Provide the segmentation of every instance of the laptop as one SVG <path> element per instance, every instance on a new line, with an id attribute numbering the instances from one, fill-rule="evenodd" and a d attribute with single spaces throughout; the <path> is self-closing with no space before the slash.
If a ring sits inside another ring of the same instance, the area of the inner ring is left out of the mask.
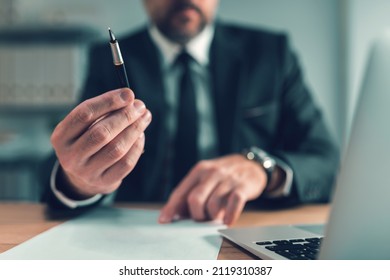
<path id="1" fill-rule="evenodd" d="M 319 226 L 296 226 L 292 225 L 264 227 L 238 228 L 219 230 L 221 235 L 247 250 L 262 259 L 320 259 L 353 260 L 362 259 L 367 260 L 390 259 L 390 32 L 374 42 L 369 57 L 352 128 L 349 142 L 335 188 L 329 219 L 324 229 Z"/>

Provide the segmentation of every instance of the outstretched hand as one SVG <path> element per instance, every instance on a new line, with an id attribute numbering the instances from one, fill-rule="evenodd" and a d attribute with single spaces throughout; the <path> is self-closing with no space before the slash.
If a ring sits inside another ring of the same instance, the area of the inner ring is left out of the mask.
<path id="1" fill-rule="evenodd" d="M 151 114 L 146 108 L 143 102 L 135 99 L 134 94 L 131 90 L 125 88 L 107 92 L 103 94 L 83 102 L 68 114 L 57 126 L 51 136 L 51 141 L 61 166 L 61 171 L 68 189 L 71 189 L 69 193 L 75 194 L 80 198 L 86 198 L 98 194 L 109 194 L 118 188 L 123 180 L 133 169 L 137 163 L 144 149 L 145 138 L 144 131 L 151 122 Z"/>

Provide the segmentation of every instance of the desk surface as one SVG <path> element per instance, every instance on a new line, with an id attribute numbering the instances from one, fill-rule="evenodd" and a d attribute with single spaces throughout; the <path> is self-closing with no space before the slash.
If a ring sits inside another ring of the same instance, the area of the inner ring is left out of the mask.
<path id="1" fill-rule="evenodd" d="M 12 248 L 17 245 L 69 219 L 63 215 L 59 215 L 50 218 L 44 205 L 39 204 L 17 203 L 0 203 L 0 253 Z M 288 224 L 324 223 L 329 215 L 329 205 L 308 205 L 289 209 L 277 210 L 245 211 L 241 216 L 237 223 L 232 227 L 258 226 Z M 257 259 L 256 257 L 247 252 L 224 239 L 217 259 L 228 260 Z M 159 207 L 155 205 L 121 204 L 119 207 L 153 209 L 158 209 Z"/>

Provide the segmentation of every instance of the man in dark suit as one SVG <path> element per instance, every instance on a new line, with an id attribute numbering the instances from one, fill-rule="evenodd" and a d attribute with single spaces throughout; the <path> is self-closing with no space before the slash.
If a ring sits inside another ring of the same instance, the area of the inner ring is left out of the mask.
<path id="1" fill-rule="evenodd" d="M 290 49 L 285 35 L 224 24 L 215 20 L 214 15 L 218 4 L 218 0 L 143 0 L 151 21 L 150 26 L 120 40 L 122 52 L 126 64 L 131 89 L 117 89 L 117 81 L 108 44 L 95 46 L 91 51 L 89 71 L 81 102 L 57 127 L 52 134 L 52 141 L 58 160 L 53 169 L 47 200 L 53 206 L 83 207 L 98 204 L 107 194 L 115 194 L 115 201 L 167 201 L 161 212 L 160 222 L 165 223 L 181 217 L 190 217 L 196 220 L 221 219 L 228 225 L 235 221 L 248 201 L 256 205 L 289 205 L 293 203 L 325 202 L 329 199 L 335 174 L 338 167 L 338 151 L 329 134 L 319 110 L 314 104 L 306 87 L 296 58 Z"/>

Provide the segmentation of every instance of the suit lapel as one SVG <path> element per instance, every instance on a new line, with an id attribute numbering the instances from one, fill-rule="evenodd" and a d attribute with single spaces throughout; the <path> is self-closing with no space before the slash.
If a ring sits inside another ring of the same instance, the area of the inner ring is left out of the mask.
<path id="1" fill-rule="evenodd" d="M 240 57 L 239 55 L 240 51 L 238 42 L 228 33 L 226 29 L 217 24 L 216 27 L 215 34 L 210 51 L 210 65 L 212 85 L 212 93 L 214 100 L 218 131 L 219 149 L 221 155 L 227 154 L 233 152 L 233 130 L 236 117 L 237 107 L 236 109 L 239 81 Z"/>

